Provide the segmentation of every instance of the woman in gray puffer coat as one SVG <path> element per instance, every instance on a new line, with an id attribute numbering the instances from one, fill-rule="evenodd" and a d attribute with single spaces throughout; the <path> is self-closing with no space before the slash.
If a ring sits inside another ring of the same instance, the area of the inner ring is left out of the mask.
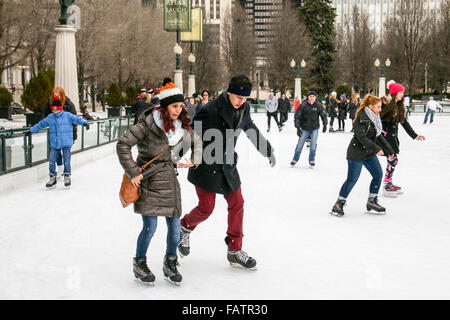
<path id="1" fill-rule="evenodd" d="M 133 269 L 136 280 L 148 284 L 154 284 L 155 277 L 147 266 L 146 255 L 148 247 L 157 227 L 157 216 L 165 216 L 168 228 L 166 254 L 164 260 L 163 268 L 165 279 L 178 285 L 182 279 L 177 269 L 177 256 L 176 252 L 180 234 L 181 198 L 180 187 L 176 175 L 176 168 L 188 168 L 200 164 L 202 157 L 202 144 L 200 139 L 189 126 L 191 120 L 188 115 L 181 90 L 172 83 L 168 83 L 161 90 L 159 97 L 161 105 L 145 112 L 138 118 L 138 122 L 120 138 L 117 144 L 117 151 L 120 163 L 133 184 L 140 189 L 140 198 L 134 205 L 134 212 L 142 215 L 143 223 L 143 228 L 138 238 L 136 256 L 133 260 Z M 179 162 L 190 147 L 192 150 L 191 159 L 184 163 Z M 139 155 L 136 161 L 133 160 L 131 150 L 136 144 Z M 161 155 L 141 173 L 139 168 L 159 155 Z"/>

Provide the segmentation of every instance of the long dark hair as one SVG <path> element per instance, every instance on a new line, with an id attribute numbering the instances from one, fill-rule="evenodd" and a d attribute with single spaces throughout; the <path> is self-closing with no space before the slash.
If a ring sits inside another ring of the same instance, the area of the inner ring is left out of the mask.
<path id="1" fill-rule="evenodd" d="M 383 105 L 382 108 L 380 115 L 383 121 L 391 122 L 402 123 L 405 121 L 406 109 L 404 105 L 404 97 L 396 103 L 396 98 L 398 93 L 397 93 L 393 95 L 391 99 L 388 103 Z"/>
<path id="2" fill-rule="evenodd" d="M 175 127 L 172 120 L 170 118 L 169 113 L 167 107 L 164 107 L 158 106 L 154 109 L 159 111 L 163 122 L 163 131 L 167 134 L 170 130 L 175 131 Z M 185 106 L 183 104 L 182 110 L 178 118 L 181 122 L 182 124 L 182 128 L 188 130 L 188 131 L 192 130 L 190 125 L 191 121 L 191 119 L 188 114 L 188 112 Z"/>

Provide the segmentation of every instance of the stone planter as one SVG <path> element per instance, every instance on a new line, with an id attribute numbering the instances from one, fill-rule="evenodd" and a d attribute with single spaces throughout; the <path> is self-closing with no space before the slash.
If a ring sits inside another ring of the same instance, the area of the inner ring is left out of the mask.
<path id="1" fill-rule="evenodd" d="M 0 107 L 0 118 L 10 120 L 12 120 L 11 112 L 11 108 L 9 107 Z"/>

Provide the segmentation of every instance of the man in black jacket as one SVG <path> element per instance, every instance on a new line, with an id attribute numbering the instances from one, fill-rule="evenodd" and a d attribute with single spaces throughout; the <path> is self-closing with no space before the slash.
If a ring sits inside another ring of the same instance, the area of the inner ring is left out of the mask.
<path id="1" fill-rule="evenodd" d="M 228 253 L 227 257 L 232 266 L 255 270 L 256 261 L 242 250 L 244 202 L 241 191 L 241 182 L 236 165 L 237 161 L 237 154 L 234 150 L 239 134 L 244 131 L 253 144 L 262 155 L 268 158 L 272 168 L 275 164 L 275 159 L 271 145 L 260 133 L 250 116 L 250 107 L 246 100 L 250 95 L 252 86 L 250 80 L 244 75 L 232 77 L 227 91 L 222 93 L 218 98 L 203 106 L 193 120 L 194 130 L 202 137 L 203 145 L 203 161 L 197 168 L 190 168 L 188 175 L 188 179 L 195 187 L 199 200 L 199 205 L 189 213 L 185 215 L 181 221 L 181 231 L 180 242 L 178 246 L 180 254 L 184 256 L 188 255 L 190 251 L 189 236 L 196 226 L 207 219 L 214 210 L 216 194 L 223 194 L 228 204 L 228 228 L 225 240 L 228 247 Z"/>
<path id="2" fill-rule="evenodd" d="M 326 132 L 327 122 L 326 112 L 321 103 L 317 102 L 317 94 L 313 91 L 309 91 L 307 100 L 302 103 L 295 113 L 295 126 L 298 130 L 299 138 L 295 151 L 294 157 L 291 162 L 291 166 L 295 166 L 299 159 L 305 141 L 310 137 L 311 141 L 309 157 L 309 163 L 311 167 L 315 167 L 315 156 L 317 144 L 319 125 L 319 116 L 322 120 L 323 126 L 323 132 Z"/>
<path id="3" fill-rule="evenodd" d="M 280 122 L 284 127 L 284 123 L 288 120 L 288 114 L 290 107 L 290 102 L 285 93 L 282 93 L 281 97 L 279 98 L 278 105 L 278 109 L 280 113 Z"/>

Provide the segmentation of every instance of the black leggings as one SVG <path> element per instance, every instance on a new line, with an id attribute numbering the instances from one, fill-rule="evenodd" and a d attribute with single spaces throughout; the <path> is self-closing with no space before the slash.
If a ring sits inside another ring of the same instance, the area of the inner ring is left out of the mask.
<path id="1" fill-rule="evenodd" d="M 341 119 L 338 119 L 339 123 L 339 129 L 343 128 L 342 129 L 343 131 L 345 128 L 345 120 Z"/>

